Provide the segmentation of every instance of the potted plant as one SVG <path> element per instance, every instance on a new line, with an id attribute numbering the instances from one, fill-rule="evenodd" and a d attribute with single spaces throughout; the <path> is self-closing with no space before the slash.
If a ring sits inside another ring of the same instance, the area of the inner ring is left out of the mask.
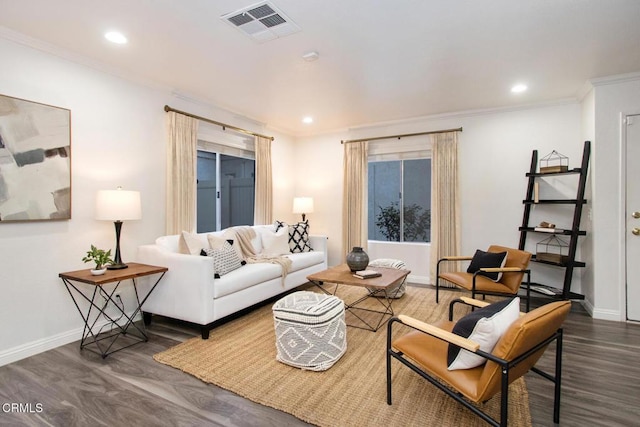
<path id="1" fill-rule="evenodd" d="M 89 262 L 95 262 L 95 268 L 90 271 L 94 275 L 99 275 L 104 274 L 106 270 L 106 266 L 114 262 L 111 257 L 111 250 L 106 251 L 97 248 L 93 245 L 91 245 L 91 249 L 87 252 L 86 256 L 82 258 L 82 261 L 86 263 Z"/>

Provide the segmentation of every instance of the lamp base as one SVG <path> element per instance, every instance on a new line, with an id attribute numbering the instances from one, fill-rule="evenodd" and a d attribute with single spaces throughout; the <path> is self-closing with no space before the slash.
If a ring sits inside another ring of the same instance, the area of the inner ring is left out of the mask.
<path id="1" fill-rule="evenodd" d="M 123 263 L 118 263 L 116 264 L 112 264 L 107 266 L 107 269 L 110 270 L 115 270 L 128 268 L 128 265 Z"/>

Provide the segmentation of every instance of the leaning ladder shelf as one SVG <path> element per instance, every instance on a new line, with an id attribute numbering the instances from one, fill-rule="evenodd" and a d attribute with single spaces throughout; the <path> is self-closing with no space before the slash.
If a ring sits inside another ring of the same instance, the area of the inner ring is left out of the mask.
<path id="1" fill-rule="evenodd" d="M 584 267 L 585 263 L 575 259 L 579 236 L 585 236 L 586 232 L 580 229 L 582 210 L 586 202 L 584 198 L 587 176 L 587 172 L 590 154 L 590 142 L 585 140 L 583 152 L 581 167 L 560 172 L 544 173 L 537 172 L 538 162 L 538 155 L 537 150 L 533 150 L 531 161 L 530 170 L 526 175 L 528 179 L 526 198 L 523 202 L 524 208 L 522 225 L 519 229 L 520 233 L 519 249 L 524 250 L 528 233 L 540 233 L 569 236 L 568 253 L 565 261 L 558 263 L 537 259 L 534 254 L 532 261 L 561 267 L 565 269 L 564 279 L 561 289 L 532 282 L 532 292 L 537 287 L 546 289 L 554 294 L 549 297 L 561 299 L 584 299 L 583 295 L 570 291 L 574 267 Z M 566 230 L 546 231 L 541 232 L 529 224 L 531 209 L 534 204 L 560 204 L 573 206 L 573 219 L 571 229 Z M 575 199 L 534 199 L 534 189 L 537 178 L 564 175 L 578 175 L 579 179 L 577 187 L 577 194 Z M 538 292 L 542 295 L 546 293 Z"/>

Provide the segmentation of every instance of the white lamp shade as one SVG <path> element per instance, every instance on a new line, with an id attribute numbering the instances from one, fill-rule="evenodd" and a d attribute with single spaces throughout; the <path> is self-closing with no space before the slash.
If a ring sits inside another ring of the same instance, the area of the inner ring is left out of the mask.
<path id="1" fill-rule="evenodd" d="M 119 189 L 117 190 L 102 190 L 98 191 L 96 199 L 96 219 L 101 220 L 121 221 L 128 220 L 136 220 L 141 219 L 141 208 L 140 193 L 137 191 L 127 191 Z"/>
<path id="2" fill-rule="evenodd" d="M 314 203 L 312 197 L 295 197 L 293 203 L 293 213 L 301 214 L 312 213 L 314 210 Z"/>

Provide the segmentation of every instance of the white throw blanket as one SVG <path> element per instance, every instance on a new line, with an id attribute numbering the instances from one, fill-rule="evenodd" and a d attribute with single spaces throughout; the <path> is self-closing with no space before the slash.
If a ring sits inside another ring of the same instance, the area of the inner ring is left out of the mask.
<path id="1" fill-rule="evenodd" d="M 243 259 L 248 263 L 270 263 L 280 265 L 282 270 L 282 284 L 284 287 L 284 282 L 287 275 L 291 271 L 292 261 L 288 258 L 283 256 L 271 257 L 262 256 L 256 253 L 251 242 L 256 236 L 256 232 L 252 227 L 246 226 L 238 226 L 230 228 L 230 231 L 234 234 L 235 238 L 234 240 L 238 245 L 242 254 Z"/>

